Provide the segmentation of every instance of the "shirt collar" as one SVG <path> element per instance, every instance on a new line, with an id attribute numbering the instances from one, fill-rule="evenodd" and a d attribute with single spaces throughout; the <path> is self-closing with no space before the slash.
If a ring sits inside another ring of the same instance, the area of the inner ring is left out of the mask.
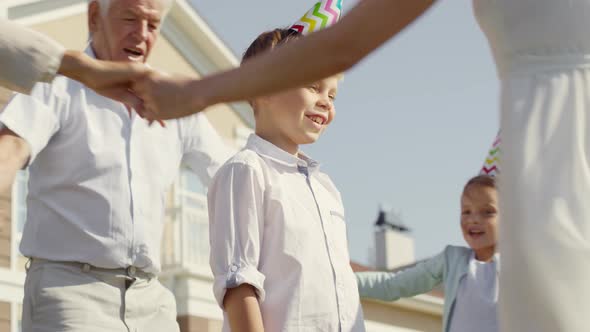
<path id="1" fill-rule="evenodd" d="M 499 267 L 500 261 L 500 253 L 498 252 L 496 252 L 493 256 L 491 261 L 488 263 L 496 263 Z M 475 257 L 475 251 L 471 250 L 471 253 L 469 259 L 470 262 L 475 262 L 477 261 Z"/>
<path id="2" fill-rule="evenodd" d="M 295 156 L 287 152 L 273 144 L 267 141 L 255 134 L 251 134 L 248 139 L 246 147 L 256 152 L 260 155 L 273 161 L 279 164 L 295 168 L 306 168 L 309 172 L 313 172 L 319 170 L 320 163 L 310 158 L 302 152 L 298 152 L 298 156 Z"/>
<path id="3" fill-rule="evenodd" d="M 92 40 L 89 40 L 86 47 L 84 51 L 85 54 L 94 59 L 97 59 L 96 55 L 92 47 Z"/>

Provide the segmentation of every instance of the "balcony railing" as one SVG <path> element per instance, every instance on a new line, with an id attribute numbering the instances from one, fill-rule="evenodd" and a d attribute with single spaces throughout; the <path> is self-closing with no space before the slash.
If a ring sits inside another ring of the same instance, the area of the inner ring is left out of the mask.
<path id="1" fill-rule="evenodd" d="M 209 264 L 209 239 L 207 205 L 206 199 L 205 195 L 180 189 L 177 189 L 176 202 L 167 211 L 162 254 L 162 267 L 164 271 L 169 270 L 183 270 L 201 274 L 210 275 Z"/>

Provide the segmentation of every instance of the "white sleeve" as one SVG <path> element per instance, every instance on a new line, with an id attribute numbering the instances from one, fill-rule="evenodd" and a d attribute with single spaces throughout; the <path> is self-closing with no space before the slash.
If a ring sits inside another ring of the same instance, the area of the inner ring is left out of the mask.
<path id="1" fill-rule="evenodd" d="M 198 175 L 201 181 L 207 188 L 211 181 L 217 170 L 236 152 L 228 146 L 211 124 L 203 113 L 199 113 L 195 115 L 180 119 L 179 121 L 183 143 L 183 157 L 182 161 Z"/>
<path id="2" fill-rule="evenodd" d="M 50 38 L 42 34 L 5 20 L 0 20 L 0 65 L 0 85 L 22 93 L 29 93 L 36 82 L 50 82 L 54 77 L 60 65 L 65 50 L 65 48 Z"/>
<path id="3" fill-rule="evenodd" d="M 257 174 L 254 168 L 245 164 L 232 162 L 223 166 L 218 173 L 209 189 L 208 196 L 211 253 L 210 262 L 214 277 L 214 294 L 219 304 L 223 309 L 223 300 L 227 290 L 245 284 L 252 285 L 255 289 L 260 302 L 264 301 L 265 294 L 263 286 L 265 277 L 258 269 L 264 224 L 263 211 L 263 198 L 264 192 L 261 174 Z"/>
<path id="4" fill-rule="evenodd" d="M 59 114 L 61 106 L 59 99 L 52 93 L 50 85 L 46 84 L 38 84 L 31 93 L 31 95 L 16 94 L 9 102 L 0 114 L 0 123 L 12 131 L 29 144 L 31 152 L 29 163 L 30 164 L 34 161 L 36 157 L 48 143 L 51 138 L 60 128 L 60 118 Z"/>

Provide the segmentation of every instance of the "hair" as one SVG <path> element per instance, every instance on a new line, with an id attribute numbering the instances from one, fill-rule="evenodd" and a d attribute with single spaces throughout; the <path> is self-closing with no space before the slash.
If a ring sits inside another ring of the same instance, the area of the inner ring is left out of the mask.
<path id="1" fill-rule="evenodd" d="M 477 186 L 486 187 L 494 189 L 498 189 L 497 188 L 496 178 L 492 176 L 486 175 L 479 175 L 470 179 L 465 185 L 463 189 L 463 193 L 464 193 L 472 186 Z"/>
<path id="2" fill-rule="evenodd" d="M 243 55 L 242 59 L 242 63 L 251 58 L 261 53 L 265 52 L 270 51 L 278 46 L 303 37 L 303 35 L 293 30 L 286 28 L 278 28 L 273 30 L 264 32 L 257 37 L 250 45 Z"/>
<path id="3" fill-rule="evenodd" d="M 101 14 L 103 17 L 107 15 L 109 9 L 113 1 L 118 1 L 116 0 L 89 0 L 89 3 L 93 2 L 97 2 L 99 5 Z M 165 18 L 173 4 L 173 0 L 157 0 L 161 3 L 164 4 L 164 11 L 162 16 L 162 20 Z"/>

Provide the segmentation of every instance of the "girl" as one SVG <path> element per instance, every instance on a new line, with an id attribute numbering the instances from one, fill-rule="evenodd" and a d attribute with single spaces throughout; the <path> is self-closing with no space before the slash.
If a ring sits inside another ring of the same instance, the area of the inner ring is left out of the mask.
<path id="1" fill-rule="evenodd" d="M 360 296 L 388 301 L 393 301 L 403 297 L 409 297 L 427 292 L 444 282 L 445 299 L 443 325 L 443 332 L 475 331 L 482 332 L 498 332 L 498 326 L 496 308 L 498 296 L 498 284 L 499 256 L 496 252 L 498 203 L 495 177 L 480 175 L 469 180 L 464 188 L 461 200 L 461 230 L 469 248 L 448 246 L 439 255 L 421 262 L 414 266 L 398 273 L 380 272 L 367 272 L 357 273 Z"/>

